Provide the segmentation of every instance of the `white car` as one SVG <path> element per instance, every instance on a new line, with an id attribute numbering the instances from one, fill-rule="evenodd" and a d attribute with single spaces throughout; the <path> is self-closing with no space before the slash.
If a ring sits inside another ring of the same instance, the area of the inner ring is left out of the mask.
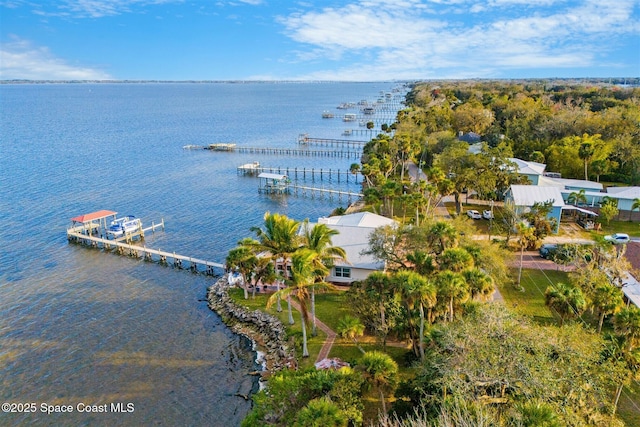
<path id="1" fill-rule="evenodd" d="M 480 213 L 476 210 L 468 210 L 467 212 L 467 216 L 472 219 L 481 219 L 482 217 Z"/>
<path id="2" fill-rule="evenodd" d="M 612 235 L 606 235 L 604 238 L 605 240 L 610 242 L 614 244 L 625 244 L 630 242 L 630 238 L 628 234 L 622 233 L 616 233 Z"/>
<path id="3" fill-rule="evenodd" d="M 484 218 L 488 220 L 494 219 L 494 216 L 491 210 L 484 210 L 482 216 Z"/>

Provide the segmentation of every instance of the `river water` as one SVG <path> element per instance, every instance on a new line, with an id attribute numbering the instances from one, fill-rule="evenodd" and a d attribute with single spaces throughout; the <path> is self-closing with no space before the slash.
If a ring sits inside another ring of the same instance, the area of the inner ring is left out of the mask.
<path id="1" fill-rule="evenodd" d="M 265 211 L 280 212 L 299 220 L 326 215 L 337 206 L 347 207 L 348 200 L 258 194 L 258 179 L 236 174 L 236 166 L 255 161 L 271 167 L 348 169 L 358 158 L 265 155 L 188 150 L 182 146 L 227 142 L 256 147 L 297 147 L 296 140 L 302 132 L 318 138 L 340 138 L 344 129 L 358 128 L 358 123 L 344 123 L 336 106 L 341 102 L 378 99 L 380 91 L 390 92 L 395 83 L 125 83 L 119 84 L 48 84 L 0 85 L 0 398 L 22 412 L 0 413 L 0 425 L 238 425 L 252 405 L 235 393 L 247 394 L 255 384 L 255 355 L 246 340 L 231 333 L 202 300 L 214 278 L 67 243 L 65 230 L 74 216 L 105 209 L 142 218 L 145 227 L 164 218 L 166 229 L 146 236 L 145 245 L 220 263 L 239 239 L 252 236 L 249 227 L 261 225 Z M 305 184 L 359 191 L 358 184 L 341 181 Z M 321 119 L 324 109 L 336 113 L 335 119 Z M 351 140 L 370 139 L 363 135 L 352 135 Z M 44 410 L 68 411 L 48 414 Z"/>

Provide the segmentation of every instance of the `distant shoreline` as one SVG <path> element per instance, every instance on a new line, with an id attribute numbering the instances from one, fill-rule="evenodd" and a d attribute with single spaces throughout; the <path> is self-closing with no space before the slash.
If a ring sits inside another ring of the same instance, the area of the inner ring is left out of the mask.
<path id="1" fill-rule="evenodd" d="M 8 85 L 31 84 L 39 85 L 46 84 L 311 84 L 341 84 L 400 83 L 426 82 L 431 81 L 435 83 L 447 81 L 492 82 L 498 81 L 521 82 L 553 82 L 580 83 L 589 85 L 602 84 L 630 87 L 640 86 L 640 77 L 631 77 L 612 76 L 608 77 L 561 77 L 501 78 L 437 79 L 415 79 L 393 80 L 354 81 L 344 80 L 262 80 L 240 79 L 216 80 L 166 80 L 144 79 L 139 80 L 129 79 L 87 80 L 48 80 L 10 79 L 0 80 L 0 85 Z"/>

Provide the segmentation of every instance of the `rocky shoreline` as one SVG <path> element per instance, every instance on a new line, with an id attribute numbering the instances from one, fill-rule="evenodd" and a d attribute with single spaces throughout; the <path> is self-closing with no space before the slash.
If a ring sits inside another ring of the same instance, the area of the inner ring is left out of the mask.
<path id="1" fill-rule="evenodd" d="M 223 321 L 233 332 L 247 337 L 257 344 L 258 350 L 264 352 L 263 370 L 258 373 L 264 378 L 275 372 L 285 368 L 295 368 L 297 364 L 294 349 L 289 346 L 284 325 L 275 317 L 259 310 L 252 311 L 235 303 L 228 293 L 227 275 L 223 275 L 218 281 L 208 288 L 207 297 L 208 306 L 221 317 Z"/>

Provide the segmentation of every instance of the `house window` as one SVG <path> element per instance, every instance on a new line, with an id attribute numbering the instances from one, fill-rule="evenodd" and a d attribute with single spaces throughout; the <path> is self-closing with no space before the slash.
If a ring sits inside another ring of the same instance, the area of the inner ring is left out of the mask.
<path id="1" fill-rule="evenodd" d="M 345 267 L 335 267 L 335 277 L 351 278 L 351 268 Z"/>

